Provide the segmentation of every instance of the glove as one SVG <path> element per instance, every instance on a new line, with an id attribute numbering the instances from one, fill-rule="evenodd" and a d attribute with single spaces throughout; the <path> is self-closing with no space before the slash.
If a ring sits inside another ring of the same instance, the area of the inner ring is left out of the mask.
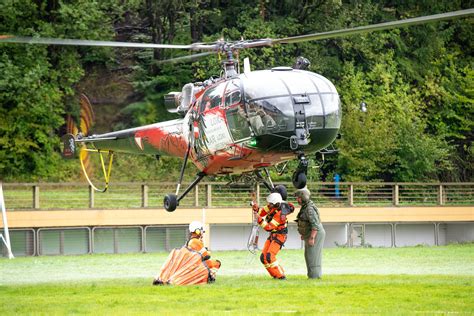
<path id="1" fill-rule="evenodd" d="M 260 216 L 257 220 L 257 223 L 260 224 L 263 222 L 263 218 L 261 217 Z"/>
<path id="2" fill-rule="evenodd" d="M 252 209 L 254 212 L 258 212 L 259 208 L 257 203 L 252 202 Z"/>

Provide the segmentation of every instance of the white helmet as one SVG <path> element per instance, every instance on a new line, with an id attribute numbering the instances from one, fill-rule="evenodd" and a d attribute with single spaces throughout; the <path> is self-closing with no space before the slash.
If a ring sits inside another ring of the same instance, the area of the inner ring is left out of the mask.
<path id="1" fill-rule="evenodd" d="M 267 202 L 270 203 L 275 204 L 282 203 L 283 201 L 280 193 L 278 193 L 274 192 L 267 196 Z"/>
<path id="2" fill-rule="evenodd" d="M 200 235 L 201 234 L 204 232 L 203 225 L 201 222 L 197 221 L 194 221 L 189 224 L 189 229 L 190 233 L 195 233 Z"/>

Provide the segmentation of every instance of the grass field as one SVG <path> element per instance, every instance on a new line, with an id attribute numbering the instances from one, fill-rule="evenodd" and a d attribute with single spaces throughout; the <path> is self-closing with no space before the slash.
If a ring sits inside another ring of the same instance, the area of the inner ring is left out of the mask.
<path id="1" fill-rule="evenodd" d="M 153 254 L 99 255 L 17 258 L 13 260 L 0 259 L 0 315 L 25 314 L 188 314 L 311 314 L 320 313 L 347 314 L 351 313 L 402 314 L 448 314 L 453 313 L 474 314 L 474 244 L 437 247 L 379 248 L 338 248 L 325 250 L 323 266 L 325 275 L 322 280 L 306 280 L 302 250 L 283 250 L 279 258 L 287 273 L 288 279 L 284 281 L 270 280 L 258 261 L 258 257 L 242 251 L 226 252 L 216 252 L 212 255 L 224 262 L 216 283 L 210 285 L 181 287 L 153 287 L 150 283 L 168 254 L 163 253 Z"/>

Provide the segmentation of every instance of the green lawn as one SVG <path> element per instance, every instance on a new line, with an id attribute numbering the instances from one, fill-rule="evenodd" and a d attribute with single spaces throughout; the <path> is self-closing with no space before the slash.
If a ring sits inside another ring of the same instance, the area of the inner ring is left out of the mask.
<path id="1" fill-rule="evenodd" d="M 474 313 L 474 244 L 437 247 L 377 248 L 350 249 L 346 248 L 324 249 L 324 276 L 322 280 L 306 280 L 302 250 L 283 250 L 279 258 L 286 270 L 288 277 L 286 281 L 273 280 L 268 277 L 258 261 L 258 257 L 242 251 L 226 252 L 214 252 L 213 256 L 222 260 L 223 264 L 216 283 L 210 285 L 182 287 L 152 287 L 151 282 L 167 255 L 163 253 L 152 254 L 103 255 L 32 257 L 0 260 L 0 314 L 91 314 L 210 314 L 283 314 L 292 313 L 307 314 L 322 313 L 345 314 L 349 313 L 406 314 L 421 313 L 425 314 Z"/>

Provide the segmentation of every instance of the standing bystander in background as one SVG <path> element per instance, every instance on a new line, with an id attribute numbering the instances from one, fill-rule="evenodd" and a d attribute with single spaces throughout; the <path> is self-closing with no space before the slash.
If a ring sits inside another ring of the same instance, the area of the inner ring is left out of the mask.
<path id="1" fill-rule="evenodd" d="M 312 201 L 310 199 L 310 192 L 306 187 L 295 192 L 296 199 L 301 208 L 297 216 L 298 231 L 304 241 L 304 252 L 307 269 L 307 275 L 309 279 L 317 278 L 321 278 L 322 274 L 322 252 L 325 236 L 325 231 L 320 219 L 319 211 Z"/>

